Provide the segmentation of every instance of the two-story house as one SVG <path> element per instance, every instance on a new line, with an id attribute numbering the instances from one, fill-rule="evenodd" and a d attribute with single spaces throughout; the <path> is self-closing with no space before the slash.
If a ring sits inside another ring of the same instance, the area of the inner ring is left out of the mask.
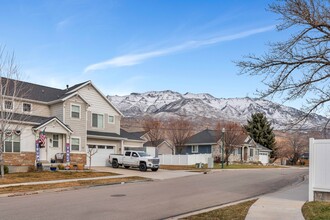
<path id="1" fill-rule="evenodd" d="M 4 147 L 4 163 L 10 166 L 24 166 L 35 165 L 35 161 L 48 162 L 62 154 L 63 162 L 70 162 L 86 164 L 88 148 L 96 148 L 97 152 L 92 158 L 92 166 L 105 166 L 108 157 L 110 153 L 123 153 L 124 149 L 141 148 L 145 141 L 134 135 L 120 128 L 120 122 L 123 115 L 93 84 L 90 80 L 64 89 L 53 88 L 21 81 L 17 81 L 5 78 L 1 78 L 2 85 L 19 85 L 20 90 L 25 91 L 13 95 L 12 93 L 2 94 L 0 101 L 2 105 L 1 112 L 11 114 L 10 121 L 11 127 L 4 132 L 9 137 L 5 140 Z M 6 114 L 1 114 L 2 119 Z"/>

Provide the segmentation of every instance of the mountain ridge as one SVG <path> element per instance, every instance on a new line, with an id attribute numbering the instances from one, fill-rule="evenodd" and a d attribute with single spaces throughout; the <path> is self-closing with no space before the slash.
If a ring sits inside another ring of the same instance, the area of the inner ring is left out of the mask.
<path id="1" fill-rule="evenodd" d="M 247 97 L 241 98 L 217 98 L 207 93 L 192 93 L 188 92 L 183 94 L 170 90 L 152 91 L 141 93 L 134 93 L 124 96 L 106 96 L 125 116 L 132 117 L 143 117 L 147 115 L 166 119 L 171 117 L 184 116 L 191 118 L 201 118 L 216 119 L 239 122 L 245 125 L 247 120 L 253 113 L 259 112 L 264 113 L 276 129 L 286 129 L 287 125 L 296 121 L 305 113 L 295 108 L 283 105 L 267 100 Z M 309 128 L 322 127 L 328 119 L 323 116 L 315 114 L 311 114 L 306 120 L 303 126 L 305 128 Z"/>

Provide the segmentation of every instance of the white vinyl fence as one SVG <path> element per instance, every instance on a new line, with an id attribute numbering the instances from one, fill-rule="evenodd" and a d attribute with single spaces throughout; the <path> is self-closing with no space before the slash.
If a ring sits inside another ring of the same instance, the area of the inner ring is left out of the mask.
<path id="1" fill-rule="evenodd" d="M 312 138 L 310 139 L 309 160 L 309 201 L 320 200 L 324 200 L 321 198 L 325 197 L 329 198 L 330 192 L 330 168 L 329 164 L 330 154 L 330 139 L 316 140 Z"/>
<path id="2" fill-rule="evenodd" d="M 212 154 L 200 154 L 182 155 L 166 155 L 162 154 L 164 155 L 158 155 L 158 156 L 160 160 L 160 164 L 165 165 L 194 165 L 197 163 L 202 163 L 207 164 L 208 162 L 208 158 L 212 158 Z"/>

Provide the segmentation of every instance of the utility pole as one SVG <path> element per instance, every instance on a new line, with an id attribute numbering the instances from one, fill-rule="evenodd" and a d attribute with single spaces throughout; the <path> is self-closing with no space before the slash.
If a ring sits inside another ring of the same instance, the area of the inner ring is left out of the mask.
<path id="1" fill-rule="evenodd" d="M 222 128 L 222 159 L 221 157 L 222 165 L 222 169 L 224 169 L 224 149 L 225 139 L 224 141 L 225 135 L 225 128 Z"/>

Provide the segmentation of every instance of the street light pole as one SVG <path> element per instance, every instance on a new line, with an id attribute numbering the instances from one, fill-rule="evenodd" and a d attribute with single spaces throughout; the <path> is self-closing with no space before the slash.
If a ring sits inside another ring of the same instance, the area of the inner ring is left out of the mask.
<path id="1" fill-rule="evenodd" d="M 222 169 L 224 169 L 224 148 L 225 140 L 224 142 L 225 132 L 225 128 L 222 128 Z"/>

